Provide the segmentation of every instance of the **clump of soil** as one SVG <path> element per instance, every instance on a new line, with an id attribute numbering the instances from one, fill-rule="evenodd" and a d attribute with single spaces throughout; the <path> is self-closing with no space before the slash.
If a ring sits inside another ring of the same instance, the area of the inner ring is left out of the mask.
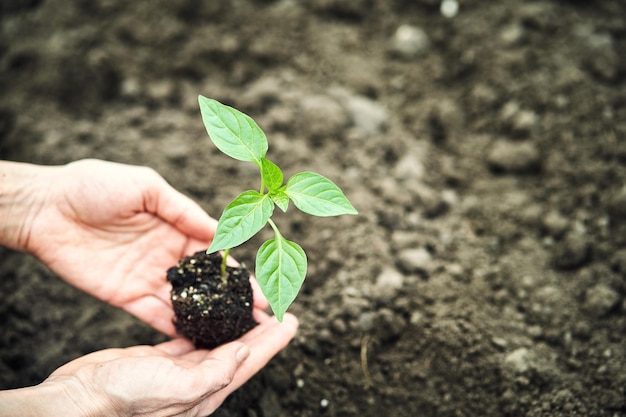
<path id="1" fill-rule="evenodd" d="M 258 324 L 252 317 L 253 297 L 248 270 L 242 267 L 235 268 L 226 267 L 227 276 L 224 280 L 221 275 L 222 256 L 217 253 L 208 255 L 202 250 L 192 255 L 182 258 L 177 265 L 167 269 L 167 279 L 172 285 L 171 298 L 176 317 L 174 323 L 178 333 L 190 339 L 197 348 L 211 349 L 238 338 Z"/>

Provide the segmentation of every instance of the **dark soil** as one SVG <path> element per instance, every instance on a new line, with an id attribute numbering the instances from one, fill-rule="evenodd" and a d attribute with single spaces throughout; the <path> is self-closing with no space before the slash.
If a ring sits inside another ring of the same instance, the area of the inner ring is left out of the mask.
<path id="1" fill-rule="evenodd" d="M 250 275 L 248 269 L 226 267 L 226 276 L 223 280 L 221 270 L 222 256 L 216 252 L 208 256 L 205 251 L 201 251 L 185 257 L 167 271 L 167 279 L 172 285 L 171 298 L 176 318 L 174 323 L 178 333 L 188 338 L 199 348 L 211 349 L 240 337 L 258 324 L 252 317 L 253 303 L 253 294 L 249 279 Z"/>
<path id="2" fill-rule="evenodd" d="M 461 0 L 457 17 L 442 17 L 438 0 L 248 0 L 193 2 L 173 0 L 138 1 L 84 0 L 0 1 L 0 157 L 53 165 L 90 157 L 151 166 L 216 217 L 235 195 L 259 181 L 254 168 L 222 156 L 207 139 L 197 105 L 197 94 L 214 98 L 250 114 L 269 136 L 269 157 L 290 174 L 304 170 L 318 171 L 339 185 L 361 214 L 330 219 L 309 218 L 293 210 L 275 219 L 284 235 L 302 245 L 309 256 L 309 273 L 302 292 L 290 310 L 301 319 L 300 331 L 293 343 L 226 403 L 217 416 L 626 416 L 626 3 L 621 0 L 580 1 L 568 0 Z M 1 291 L 0 388 L 36 384 L 63 363 L 96 349 L 159 342 L 165 338 L 137 320 L 69 287 L 28 256 L 3 250 L 0 256 Z M 250 266 L 266 231 L 232 254 Z"/>

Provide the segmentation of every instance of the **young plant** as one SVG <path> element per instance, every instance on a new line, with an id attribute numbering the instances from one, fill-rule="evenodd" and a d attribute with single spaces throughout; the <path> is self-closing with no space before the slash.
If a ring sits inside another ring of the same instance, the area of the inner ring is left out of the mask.
<path id="1" fill-rule="evenodd" d="M 285 213 L 291 201 L 300 210 L 313 216 L 333 216 L 358 213 L 342 192 L 333 182 L 319 174 L 311 172 L 302 172 L 292 175 L 285 184 L 283 172 L 277 165 L 266 158 L 268 143 L 264 133 L 252 118 L 233 108 L 222 104 L 215 100 L 199 96 L 199 102 L 203 121 L 210 138 L 219 150 L 235 159 L 256 164 L 259 169 L 261 181 L 259 191 L 253 190 L 244 191 L 226 206 L 219 220 L 214 239 L 207 250 L 208 254 L 224 250 L 223 269 L 230 249 L 247 241 L 269 223 L 274 232 L 274 238 L 263 243 L 257 252 L 255 272 L 257 280 L 275 315 L 281 322 L 285 312 L 298 293 L 305 279 L 307 268 L 307 258 L 303 249 L 296 243 L 285 239 L 271 218 L 276 205 Z"/>

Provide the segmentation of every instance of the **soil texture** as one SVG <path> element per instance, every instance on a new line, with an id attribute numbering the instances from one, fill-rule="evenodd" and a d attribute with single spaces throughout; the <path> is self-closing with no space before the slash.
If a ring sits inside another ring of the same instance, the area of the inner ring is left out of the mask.
<path id="1" fill-rule="evenodd" d="M 249 279 L 250 275 L 247 269 L 226 266 L 226 276 L 222 277 L 221 266 L 223 257 L 216 253 L 207 255 L 205 251 L 200 251 L 190 256 L 185 257 L 167 271 L 167 279 L 172 285 L 171 299 L 176 317 L 174 323 L 178 333 L 188 338 L 200 349 L 211 349 L 238 338 L 257 325 L 252 316 L 253 302 L 253 294 Z"/>
<path id="2" fill-rule="evenodd" d="M 269 157 L 284 169 L 286 177 L 303 170 L 318 171 L 341 187 L 360 214 L 329 219 L 306 216 L 293 209 L 274 217 L 282 233 L 303 246 L 309 258 L 309 272 L 301 293 L 290 309 L 302 323 L 294 341 L 215 413 L 219 416 L 263 417 L 354 416 L 626 416 L 626 3 L 622 0 L 577 1 L 573 0 L 261 0 L 202 1 L 33 0 L 0 2 L 0 158 L 56 165 L 87 157 L 151 166 L 215 217 L 241 190 L 258 184 L 256 168 L 223 157 L 206 136 L 197 103 L 198 94 L 217 99 L 252 116 L 269 137 Z M 65 362 L 97 349 L 162 342 L 165 337 L 127 314 L 72 289 L 28 255 L 0 249 L 0 389 L 36 384 Z M 255 250 L 272 232 L 266 230 L 230 254 L 243 263 L 254 266 Z"/>

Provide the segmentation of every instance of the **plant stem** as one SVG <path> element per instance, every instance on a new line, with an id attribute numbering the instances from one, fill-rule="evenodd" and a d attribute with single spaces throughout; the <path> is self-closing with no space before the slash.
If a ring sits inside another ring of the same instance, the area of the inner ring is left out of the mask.
<path id="1" fill-rule="evenodd" d="M 278 229 L 276 225 L 272 220 L 271 217 L 269 220 L 268 218 L 268 222 L 274 231 L 277 236 L 282 236 Z"/>
<path id="2" fill-rule="evenodd" d="M 260 174 L 261 180 L 260 189 L 259 193 L 264 194 L 265 190 L 265 182 L 263 172 L 262 165 L 259 165 Z"/>
<path id="3" fill-rule="evenodd" d="M 228 275 L 226 270 L 227 264 L 226 266 L 228 255 L 229 257 L 230 248 L 226 248 L 223 253 L 223 257 L 221 265 L 221 275 L 223 283 L 226 284 Z"/>

